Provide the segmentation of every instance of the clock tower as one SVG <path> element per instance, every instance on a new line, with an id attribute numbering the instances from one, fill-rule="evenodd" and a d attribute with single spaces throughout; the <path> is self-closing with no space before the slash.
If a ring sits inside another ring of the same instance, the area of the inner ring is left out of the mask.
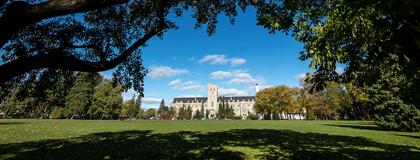
<path id="1" fill-rule="evenodd" d="M 218 89 L 217 85 L 213 84 L 209 84 L 208 87 L 208 91 L 207 108 L 209 111 L 209 115 L 210 117 L 213 116 L 213 119 L 215 117 L 218 110 Z"/>

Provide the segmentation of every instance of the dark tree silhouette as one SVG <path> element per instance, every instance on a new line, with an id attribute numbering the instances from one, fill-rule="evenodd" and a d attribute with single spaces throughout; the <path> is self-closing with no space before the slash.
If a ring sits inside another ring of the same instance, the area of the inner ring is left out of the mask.
<path id="1" fill-rule="evenodd" d="M 221 14 L 228 16 L 232 24 L 239 6 L 243 11 L 249 5 L 255 5 L 261 2 L 231 0 L 231 1 L 155 0 L 106 0 L 102 1 L 86 0 L 65 0 L 49 1 L 35 0 L 21 1 L 1 0 L 0 5 L 0 46 L 1 50 L 0 71 L 0 84 L 2 89 L 0 98 L 4 97 L 4 90 L 10 89 L 15 83 L 33 82 L 39 78 L 29 78 L 47 70 L 60 70 L 94 72 L 104 71 L 116 68 L 113 78 L 114 82 L 120 83 L 125 90 L 132 87 L 142 95 L 143 87 L 143 80 L 147 72 L 142 63 L 140 49 L 150 39 L 155 36 L 162 37 L 164 32 L 178 27 L 168 19 L 168 15 L 174 14 L 179 17 L 186 10 L 191 9 L 196 20 L 196 28 L 207 25 L 207 33 L 214 34 L 217 21 L 217 17 Z"/>

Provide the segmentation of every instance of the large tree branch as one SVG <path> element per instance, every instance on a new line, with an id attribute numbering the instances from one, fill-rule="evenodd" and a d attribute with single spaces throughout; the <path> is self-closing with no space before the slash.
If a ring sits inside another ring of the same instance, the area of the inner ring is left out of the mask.
<path id="1" fill-rule="evenodd" d="M 14 34 L 24 27 L 29 25 L 40 21 L 44 19 L 75 13 L 84 12 L 102 8 L 118 4 L 128 3 L 128 0 L 54 0 L 50 1 L 44 2 L 38 4 L 32 5 L 26 2 L 19 1 L 15 1 L 8 5 L 4 13 L 0 18 L 0 47 L 2 47 L 12 36 Z"/>
<path id="2" fill-rule="evenodd" d="M 0 85 L 8 81 L 17 76 L 36 69 L 47 68 L 62 69 L 74 71 L 97 72 L 111 69 L 122 63 L 129 56 L 139 47 L 143 45 L 148 40 L 161 31 L 161 28 L 156 30 L 151 31 L 135 42 L 129 47 L 123 51 L 116 57 L 111 60 L 105 61 L 94 62 L 86 61 L 80 59 L 74 56 L 66 56 L 58 54 L 48 55 L 38 55 L 29 57 L 25 57 L 14 60 L 6 63 L 0 66 Z"/>

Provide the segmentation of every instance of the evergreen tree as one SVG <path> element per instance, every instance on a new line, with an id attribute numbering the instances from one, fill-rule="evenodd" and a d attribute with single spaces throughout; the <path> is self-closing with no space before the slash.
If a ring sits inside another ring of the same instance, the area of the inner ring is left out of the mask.
<path id="1" fill-rule="evenodd" d="M 193 115 L 192 111 L 193 113 L 191 106 L 188 106 L 186 112 L 187 115 L 186 116 L 187 119 L 190 120 L 191 120 Z"/>
<path id="2" fill-rule="evenodd" d="M 157 114 L 158 114 L 160 119 L 169 119 L 168 113 L 169 111 L 169 109 L 166 105 L 165 107 L 164 100 L 163 98 L 160 103 L 160 105 L 158 109 Z"/>
<path id="3" fill-rule="evenodd" d="M 207 108 L 205 111 L 205 118 L 208 119 L 209 119 L 209 110 Z"/>
<path id="4" fill-rule="evenodd" d="M 203 117 L 204 111 L 197 109 L 198 113 L 197 117 L 198 115 L 198 118 L 197 119 L 201 120 L 204 116 Z"/>
<path id="5" fill-rule="evenodd" d="M 183 106 L 179 109 L 178 114 L 178 119 L 186 119 L 186 109 L 184 103 Z"/>
<path id="6" fill-rule="evenodd" d="M 71 88 L 68 94 L 65 99 L 66 99 L 66 103 L 65 104 L 68 112 L 73 118 L 73 115 L 77 115 L 83 118 L 87 118 L 87 112 L 89 108 L 92 104 L 92 101 L 95 87 L 101 80 L 101 78 L 99 74 L 95 73 L 90 73 L 80 72 L 76 75 L 76 79 L 74 84 Z"/>
<path id="7" fill-rule="evenodd" d="M 171 119 L 175 118 L 176 116 L 176 112 L 175 108 L 171 106 L 169 109 L 168 114 L 168 118 Z"/>
<path id="8" fill-rule="evenodd" d="M 228 101 L 226 101 L 225 108 L 226 112 L 225 110 L 226 114 L 226 118 L 230 119 L 234 119 L 235 113 L 234 114 L 234 109 L 230 106 L 229 105 Z"/>
<path id="9" fill-rule="evenodd" d="M 160 103 L 159 108 L 164 108 L 165 107 L 164 100 L 163 98 Z"/>
<path id="10" fill-rule="evenodd" d="M 204 102 L 202 102 L 201 107 L 201 118 L 206 118 L 207 119 L 205 110 L 204 109 Z"/>
<path id="11" fill-rule="evenodd" d="M 224 103 L 219 103 L 219 106 L 218 111 L 216 115 L 218 119 L 222 119 L 225 118 L 224 115 Z"/>
<path id="12" fill-rule="evenodd" d="M 420 103 L 418 98 L 412 98 L 415 97 L 420 97 L 420 93 L 417 93 L 419 88 L 415 88 L 411 82 L 407 80 L 407 77 L 403 75 L 398 75 L 394 72 L 389 71 L 392 70 L 396 70 L 400 69 L 396 66 L 389 66 L 380 74 L 380 79 L 373 84 L 365 87 L 369 95 L 370 103 L 374 104 L 374 114 L 375 122 L 380 128 L 390 130 L 415 131 L 420 131 L 420 108 L 419 110 Z"/>
<path id="13" fill-rule="evenodd" d="M 122 102 L 123 102 L 121 94 L 122 93 L 122 89 L 120 85 L 113 86 L 113 83 L 109 80 L 103 80 L 96 88 L 94 93 L 92 102 L 93 102 L 88 110 L 88 114 L 93 118 L 110 119 L 116 119 L 120 113 L 120 112 L 122 108 Z M 129 104 L 124 104 L 124 108 L 126 113 L 123 113 L 127 116 L 132 116 L 136 114 L 130 112 L 136 112 L 136 110 L 134 104 L 134 99 L 128 101 Z"/>
<path id="14" fill-rule="evenodd" d="M 219 102 L 219 107 L 217 115 L 217 118 L 221 119 L 232 118 L 234 117 L 232 116 L 230 116 L 230 110 L 228 106 L 228 104 L 224 99 L 220 104 Z"/>
<path id="15" fill-rule="evenodd" d="M 201 119 L 201 114 L 199 110 L 197 109 L 194 113 L 194 114 L 193 118 L 196 119 Z"/>

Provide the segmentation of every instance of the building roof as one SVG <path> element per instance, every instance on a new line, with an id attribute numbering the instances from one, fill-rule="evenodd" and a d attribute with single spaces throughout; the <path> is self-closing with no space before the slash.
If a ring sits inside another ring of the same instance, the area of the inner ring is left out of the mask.
<path id="1" fill-rule="evenodd" d="M 184 97 L 180 98 L 174 98 L 173 103 L 179 103 L 181 100 L 181 103 L 190 103 L 194 101 L 202 102 L 203 101 L 207 101 L 207 97 Z M 218 100 L 237 101 L 254 100 L 255 100 L 255 96 L 240 96 L 230 97 L 226 97 L 222 96 L 224 97 L 218 97 Z"/>
<path id="2" fill-rule="evenodd" d="M 173 103 L 175 103 L 181 101 L 184 103 L 186 103 L 188 100 L 188 102 L 197 101 L 207 101 L 207 97 L 183 97 L 179 98 L 174 98 Z"/>

